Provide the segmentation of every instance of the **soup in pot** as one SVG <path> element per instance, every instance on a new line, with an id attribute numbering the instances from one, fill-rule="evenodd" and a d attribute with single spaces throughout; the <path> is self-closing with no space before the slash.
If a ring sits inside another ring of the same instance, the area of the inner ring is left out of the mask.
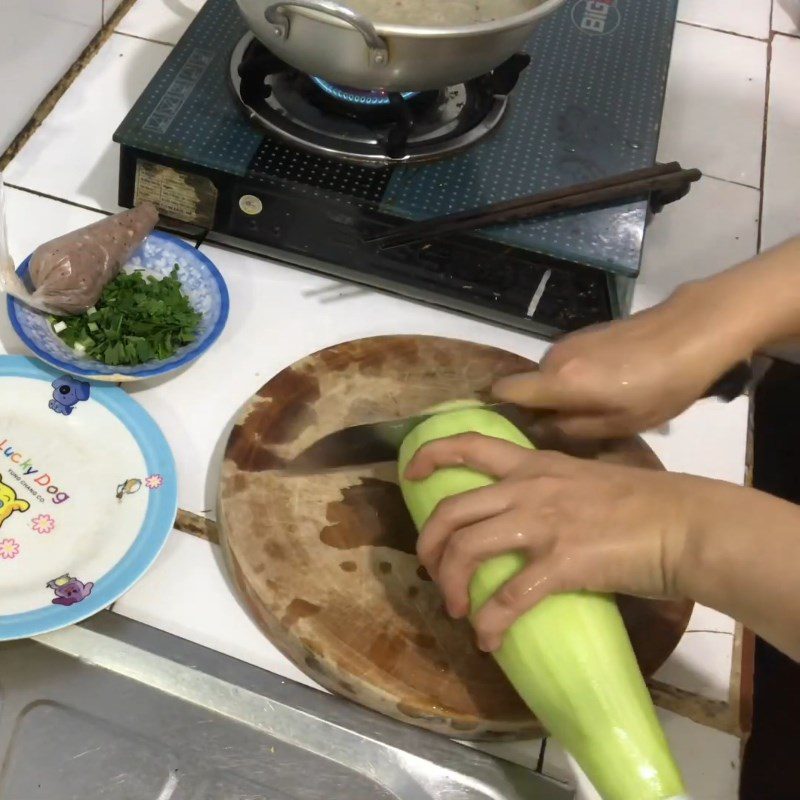
<path id="1" fill-rule="evenodd" d="M 467 25 L 520 15 L 540 5 L 545 0 L 341 0 L 342 4 L 367 17 L 372 23 L 447 27 Z"/>

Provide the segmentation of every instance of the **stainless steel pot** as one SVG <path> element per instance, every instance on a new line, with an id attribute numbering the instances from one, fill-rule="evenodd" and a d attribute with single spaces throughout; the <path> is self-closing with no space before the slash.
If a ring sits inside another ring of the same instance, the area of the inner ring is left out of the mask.
<path id="1" fill-rule="evenodd" d="M 566 0 L 531 0 L 531 9 L 524 14 L 483 23 L 451 28 L 374 24 L 362 15 L 332 0 L 236 0 L 252 31 L 275 55 L 299 70 L 347 87 L 399 91 L 430 90 L 456 84 L 486 73 L 498 66 L 520 49 L 538 23 Z"/>

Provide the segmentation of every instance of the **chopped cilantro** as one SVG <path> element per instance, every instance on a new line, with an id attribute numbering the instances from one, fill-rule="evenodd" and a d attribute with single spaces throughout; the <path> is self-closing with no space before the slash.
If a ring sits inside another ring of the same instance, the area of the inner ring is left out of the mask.
<path id="1" fill-rule="evenodd" d="M 170 275 L 160 279 L 142 272 L 121 273 L 108 285 L 94 308 L 83 315 L 51 319 L 54 331 L 69 346 L 110 366 L 141 364 L 153 360 L 163 360 L 173 355 L 178 349 L 194 340 L 201 315 L 193 309 L 183 292 L 177 276 L 179 267 L 175 265 Z"/>

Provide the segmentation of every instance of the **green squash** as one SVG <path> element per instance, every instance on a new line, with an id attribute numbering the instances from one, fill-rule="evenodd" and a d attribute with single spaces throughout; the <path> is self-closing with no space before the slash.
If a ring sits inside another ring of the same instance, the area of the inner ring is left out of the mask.
<path id="1" fill-rule="evenodd" d="M 526 704 L 549 731 L 576 760 L 605 800 L 685 800 L 685 788 L 663 733 L 614 598 L 597 593 L 573 592 L 549 597 L 520 617 L 506 633 L 502 646 L 495 654 L 496 660 Z M 527 437 L 504 417 L 483 407 L 457 407 L 453 410 L 441 410 L 413 430 L 402 444 L 399 457 L 400 485 L 409 511 L 419 531 L 442 499 L 491 484 L 492 479 L 467 468 L 443 468 L 422 481 L 405 480 L 405 468 L 419 448 L 430 441 L 472 431 L 534 449 Z M 527 563 L 523 555 L 512 553 L 489 559 L 476 570 L 470 585 L 471 608 L 473 613 Z"/>

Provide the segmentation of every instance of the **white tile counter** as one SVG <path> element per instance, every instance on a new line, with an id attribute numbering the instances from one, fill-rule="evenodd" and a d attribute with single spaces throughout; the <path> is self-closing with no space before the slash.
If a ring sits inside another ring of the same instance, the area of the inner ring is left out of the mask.
<path id="1" fill-rule="evenodd" d="M 637 310 L 662 300 L 679 282 L 715 272 L 756 253 L 760 241 L 774 242 L 800 230 L 796 186 L 800 184 L 796 79 L 800 61 L 800 40 L 786 35 L 800 13 L 794 0 L 749 0 L 738 5 L 717 0 L 681 0 L 659 156 L 702 168 L 708 175 L 685 198 L 656 217 L 646 235 L 643 267 L 633 302 Z M 277 371 L 313 350 L 348 339 L 387 333 L 424 333 L 465 338 L 498 346 L 538 360 L 547 348 L 545 341 L 217 247 L 202 246 L 224 275 L 231 295 L 231 320 L 217 344 L 198 363 L 171 378 L 132 387 L 130 392 L 158 421 L 174 449 L 180 480 L 179 506 L 196 514 L 213 516 L 219 457 L 232 421 L 241 403 Z M 118 151 L 110 136 L 191 19 L 201 0 L 139 0 L 7 169 L 10 239 L 15 259 L 20 260 L 40 242 L 118 209 L 116 199 Z M 214 545 L 175 531 L 155 566 L 115 607 L 116 611 L 302 682 L 310 682 L 270 645 L 236 601 Z M 745 399 L 726 405 L 711 401 L 700 402 L 663 430 L 645 437 L 668 468 L 736 482 L 744 479 L 748 408 Z M 729 617 L 698 607 L 678 648 L 656 678 L 715 700 L 726 700 L 730 683 L 734 625 Z M 666 730 L 694 796 L 706 800 L 734 800 L 739 768 L 739 740 L 661 711 Z M 579 786 L 580 800 L 597 798 L 580 773 L 553 742 L 546 743 L 544 771 Z M 540 742 L 492 747 L 507 758 L 534 766 L 539 758 Z M 4 316 L 0 316 L 0 351 L 23 352 Z M 765 175 L 761 173 L 767 78 L 770 86 Z M 116 5 L 105 0 L 107 16 Z M 786 32 L 772 34 L 770 24 Z M 764 224 L 758 219 L 763 200 Z"/>

